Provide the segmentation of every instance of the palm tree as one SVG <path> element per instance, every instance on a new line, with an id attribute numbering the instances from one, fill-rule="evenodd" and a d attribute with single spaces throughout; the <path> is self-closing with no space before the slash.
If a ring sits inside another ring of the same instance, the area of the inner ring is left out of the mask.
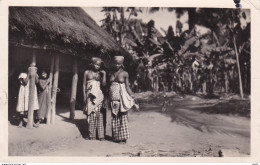
<path id="1" fill-rule="evenodd" d="M 241 17 L 246 17 L 242 10 L 212 9 L 199 9 L 191 8 L 187 9 L 179 8 L 167 8 L 169 12 L 175 11 L 179 18 L 186 10 L 189 15 L 189 27 L 194 27 L 195 23 L 199 25 L 202 25 L 210 29 L 212 34 L 211 35 L 216 45 L 214 49 L 218 48 L 220 53 L 224 51 L 224 48 L 228 50 L 227 46 L 233 47 L 236 60 L 238 76 L 240 96 L 243 98 L 243 91 L 241 71 L 239 55 L 241 53 L 238 49 L 242 49 L 243 45 L 246 41 L 242 39 L 236 40 L 240 36 L 245 36 L 241 34 L 240 23 Z M 160 8 L 151 8 L 150 11 L 153 12 L 160 10 Z M 227 31 L 225 36 L 220 34 L 223 30 Z M 210 50 L 214 52 L 216 50 Z M 240 33 L 241 35 L 237 35 Z"/>
<path id="2" fill-rule="evenodd" d="M 142 12 L 142 8 L 130 7 L 126 8 L 122 7 L 102 7 L 104 8 L 100 11 L 105 13 L 106 18 L 100 21 L 102 21 L 103 22 L 101 26 L 105 28 L 108 32 L 114 36 L 117 41 L 119 41 L 123 46 L 124 41 L 124 37 L 125 37 L 129 21 L 132 15 L 133 16 L 137 16 L 138 14 L 138 12 Z M 125 17 L 125 12 L 127 12 L 129 13 L 127 21 Z M 120 17 L 120 18 L 117 17 L 117 13 L 119 13 Z"/>
<path id="3" fill-rule="evenodd" d="M 199 10 L 202 12 L 199 14 L 205 14 L 206 12 L 209 17 L 203 17 L 201 18 L 199 23 L 210 28 L 214 35 L 216 39 L 218 39 L 217 38 L 216 34 L 219 28 L 218 26 L 214 26 L 218 23 L 222 23 L 223 25 L 227 25 L 226 28 L 230 33 L 230 46 L 234 47 L 235 53 L 238 76 L 239 85 L 239 89 L 241 98 L 245 97 L 244 96 L 243 91 L 241 71 L 238 47 L 240 46 L 237 42 L 238 34 L 241 33 L 240 27 L 241 23 L 242 12 L 243 11 L 235 9 L 237 10 L 228 9 L 230 10 L 222 9 L 206 9 L 202 10 Z"/>

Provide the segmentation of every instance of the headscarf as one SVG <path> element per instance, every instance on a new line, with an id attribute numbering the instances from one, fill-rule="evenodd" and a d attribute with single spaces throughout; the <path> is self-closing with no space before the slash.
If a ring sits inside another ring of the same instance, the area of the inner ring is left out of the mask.
<path id="1" fill-rule="evenodd" d="M 101 58 L 97 57 L 92 57 L 91 60 L 93 64 L 94 64 L 99 61 L 102 62 Z"/>
<path id="2" fill-rule="evenodd" d="M 46 70 L 42 70 L 40 76 L 42 78 L 43 78 L 42 75 L 44 72 L 46 75 L 46 79 L 48 76 L 48 72 L 47 74 Z"/>
<path id="3" fill-rule="evenodd" d="M 124 60 L 124 56 L 114 56 L 114 61 L 115 63 L 123 65 Z"/>

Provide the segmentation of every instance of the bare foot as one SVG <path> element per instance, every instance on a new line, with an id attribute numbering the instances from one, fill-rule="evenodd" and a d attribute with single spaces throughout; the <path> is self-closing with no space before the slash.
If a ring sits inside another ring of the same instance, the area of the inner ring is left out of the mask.
<path id="1" fill-rule="evenodd" d="M 22 128 L 23 126 L 23 121 L 20 121 L 18 127 L 18 128 Z"/>
<path id="2" fill-rule="evenodd" d="M 40 124 L 42 120 L 40 118 L 36 123 L 36 125 L 40 126 Z"/>
<path id="3" fill-rule="evenodd" d="M 88 137 L 84 139 L 88 140 L 96 140 L 96 138 L 92 137 Z"/>
<path id="4" fill-rule="evenodd" d="M 119 144 L 126 144 L 126 140 L 121 140 L 123 141 L 119 141 Z"/>
<path id="5" fill-rule="evenodd" d="M 40 126 L 35 123 L 33 123 L 33 127 L 38 128 Z"/>

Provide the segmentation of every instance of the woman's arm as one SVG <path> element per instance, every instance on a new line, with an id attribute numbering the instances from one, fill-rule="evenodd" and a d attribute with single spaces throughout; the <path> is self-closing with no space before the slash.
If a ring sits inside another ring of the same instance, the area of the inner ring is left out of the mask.
<path id="1" fill-rule="evenodd" d="M 85 71 L 84 73 L 83 80 L 83 95 L 84 103 L 86 103 L 86 91 L 85 93 L 86 85 L 86 79 L 88 72 L 89 71 Z"/>
<path id="2" fill-rule="evenodd" d="M 124 75 L 125 75 L 125 81 L 126 89 L 129 95 L 132 96 L 133 96 L 133 93 L 130 87 L 129 79 L 129 75 L 126 71 Z"/>
<path id="3" fill-rule="evenodd" d="M 102 83 L 101 81 L 102 85 L 102 86 L 106 86 L 106 72 L 103 70 L 101 70 L 100 73 L 102 73 Z"/>
<path id="4" fill-rule="evenodd" d="M 27 74 L 26 78 L 21 78 L 19 79 L 24 86 L 26 86 L 28 82 L 29 76 L 29 74 Z"/>
<path id="5" fill-rule="evenodd" d="M 45 90 L 48 85 L 50 81 L 49 78 L 48 78 L 46 82 L 43 84 L 39 81 L 39 86 L 43 89 L 41 90 Z"/>

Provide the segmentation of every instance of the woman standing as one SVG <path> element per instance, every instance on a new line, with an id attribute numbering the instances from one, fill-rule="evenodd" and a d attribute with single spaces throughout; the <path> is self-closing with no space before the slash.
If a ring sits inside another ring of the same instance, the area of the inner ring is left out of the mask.
<path id="1" fill-rule="evenodd" d="M 99 140 L 104 140 L 104 122 L 102 109 L 104 97 L 103 93 L 101 89 L 101 83 L 103 87 L 104 86 L 106 85 L 106 72 L 102 70 L 100 72 L 101 62 L 102 62 L 100 58 L 94 57 L 92 59 L 91 68 L 90 70 L 86 70 L 84 74 L 83 85 L 83 92 L 85 107 L 86 107 L 84 110 L 87 116 L 88 124 L 89 140 L 93 140 L 96 139 L 96 132 L 98 133 L 97 136 Z"/>
<path id="2" fill-rule="evenodd" d="M 129 134 L 127 116 L 127 111 L 132 108 L 133 105 L 135 105 L 133 98 L 133 94 L 130 88 L 129 83 L 129 76 L 127 72 L 123 70 L 123 66 L 124 58 L 123 56 L 115 56 L 114 58 L 115 66 L 115 70 L 109 77 L 110 86 L 109 91 L 109 97 L 111 105 L 112 113 L 112 137 L 115 142 L 124 143 L 122 144 L 126 143 L 127 139 L 129 138 Z"/>
<path id="3" fill-rule="evenodd" d="M 16 108 L 16 110 L 20 115 L 20 121 L 18 126 L 20 129 L 23 125 L 24 120 L 25 116 L 28 111 L 29 103 L 29 77 L 27 72 L 25 71 L 27 69 L 24 69 L 24 71 L 20 73 L 19 77 L 18 75 L 18 79 L 20 82 L 20 87 L 19 91 L 18 100 Z M 34 105 L 33 106 L 33 110 L 38 110 L 39 108 L 37 93 L 37 90 L 35 85 L 33 101 Z M 37 75 L 36 74 L 36 84 L 38 79 Z M 36 127 L 38 126 L 34 123 L 33 126 Z"/>
<path id="4" fill-rule="evenodd" d="M 48 104 L 47 105 L 48 97 L 48 85 L 50 81 L 49 80 L 47 77 L 47 72 L 42 70 L 41 75 L 38 81 L 38 95 L 39 105 L 39 109 L 37 117 L 38 117 L 37 125 L 39 125 L 44 118 L 45 118 L 47 114 Z"/>

